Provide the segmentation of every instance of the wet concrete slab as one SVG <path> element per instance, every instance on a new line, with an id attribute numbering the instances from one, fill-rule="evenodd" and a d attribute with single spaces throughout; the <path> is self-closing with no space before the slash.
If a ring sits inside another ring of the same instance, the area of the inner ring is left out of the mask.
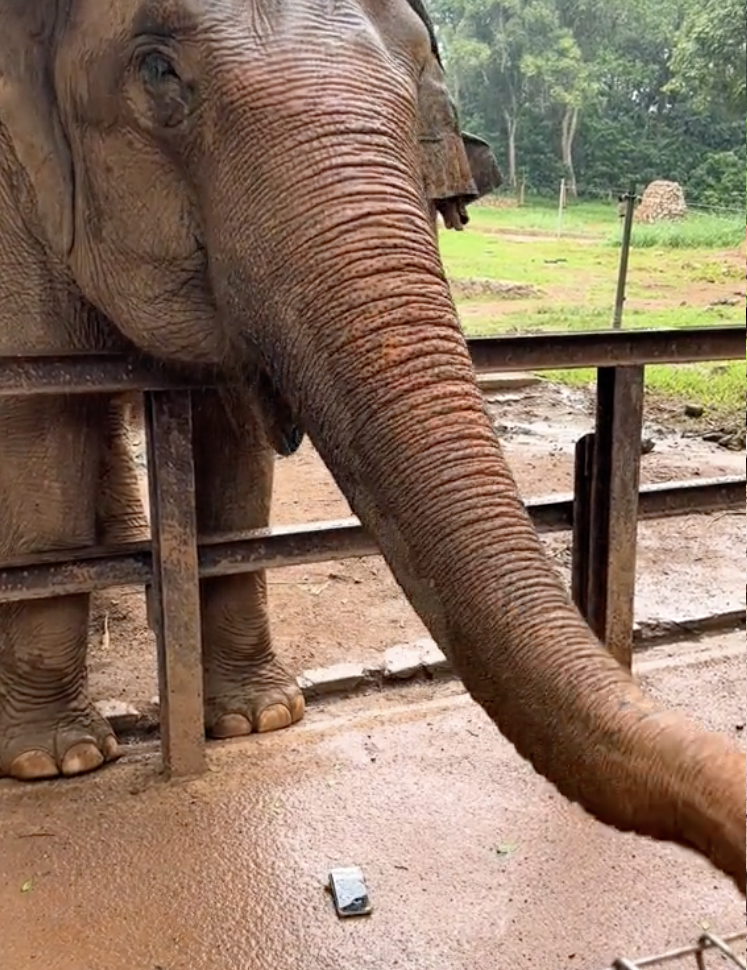
<path id="1" fill-rule="evenodd" d="M 564 802 L 528 767 L 454 683 L 400 688 L 315 708 L 305 723 L 292 731 L 210 747 L 210 773 L 195 782 L 169 784 L 159 780 L 157 752 L 140 750 L 111 768 L 88 778 L 26 787 L 7 782 L 0 784 L 0 970 L 456 970 L 603 969 L 616 957 L 650 954 L 693 941 L 705 927 L 722 934 L 743 928 L 745 904 L 730 884 L 689 852 L 608 831 Z M 745 742 L 745 637 L 740 633 L 650 652 L 638 672 L 655 694 Z M 339 921 L 324 886 L 329 868 L 353 864 L 363 867 L 374 908 L 372 916 Z"/>

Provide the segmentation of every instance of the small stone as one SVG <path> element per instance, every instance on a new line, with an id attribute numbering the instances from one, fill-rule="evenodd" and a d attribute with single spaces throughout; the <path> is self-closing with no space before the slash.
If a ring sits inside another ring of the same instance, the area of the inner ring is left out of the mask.
<path id="1" fill-rule="evenodd" d="M 311 690 L 312 686 L 312 682 L 306 675 L 302 673 L 296 679 L 298 686 L 303 693 L 306 694 Z"/>
<path id="2" fill-rule="evenodd" d="M 344 663 L 322 668 L 318 668 L 304 671 L 302 675 L 303 682 L 307 685 L 304 692 L 307 696 L 320 696 L 335 693 L 350 693 L 357 689 L 365 678 L 365 669 L 362 664 L 350 663 Z"/>
<path id="3" fill-rule="evenodd" d="M 395 645 L 385 651 L 382 668 L 385 679 L 407 680 L 413 677 L 421 670 L 421 650 L 403 645 Z"/>
<path id="4" fill-rule="evenodd" d="M 429 638 L 422 638 L 415 643 L 420 655 L 420 664 L 427 671 L 432 674 L 444 672 L 449 670 L 451 666 L 449 661 L 444 654 L 433 640 Z"/>
<path id="5" fill-rule="evenodd" d="M 115 732 L 129 730 L 136 726 L 141 717 L 140 711 L 126 702 L 114 699 L 95 702 L 95 706 L 99 714 L 108 720 Z"/>
<path id="6" fill-rule="evenodd" d="M 154 724 L 158 724 L 160 720 L 160 697 L 157 695 L 152 697 L 149 702 L 145 704 L 141 712 L 141 716 L 142 720 Z"/>
<path id="7" fill-rule="evenodd" d="M 641 441 L 641 454 L 643 455 L 650 454 L 655 448 L 655 443 L 653 439 L 649 437 L 644 437 Z"/>
<path id="8" fill-rule="evenodd" d="M 722 436 L 718 441 L 718 445 L 732 451 L 739 451 L 745 449 L 745 431 L 743 430 L 740 432 L 729 433 Z"/>
<path id="9" fill-rule="evenodd" d="M 699 418 L 703 416 L 704 412 L 703 406 L 696 404 L 686 404 L 684 408 L 684 415 L 691 418 Z"/>

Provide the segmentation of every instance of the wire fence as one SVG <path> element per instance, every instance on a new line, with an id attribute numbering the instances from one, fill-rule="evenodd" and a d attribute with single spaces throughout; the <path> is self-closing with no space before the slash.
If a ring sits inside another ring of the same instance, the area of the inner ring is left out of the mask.
<path id="1" fill-rule="evenodd" d="M 552 204 L 553 200 L 559 201 L 559 194 L 546 191 L 532 190 L 527 184 L 520 181 L 516 186 L 505 186 L 488 196 L 486 201 L 505 202 L 510 199 L 520 206 L 536 203 Z M 747 196 L 743 199 L 734 199 L 733 203 L 711 203 L 689 199 L 687 187 L 683 187 L 688 212 L 719 215 L 725 218 L 744 219 L 747 223 Z M 574 199 L 580 202 L 617 204 L 627 192 L 627 186 L 614 186 L 604 190 L 587 191 L 581 186 L 577 186 L 577 193 Z M 560 180 L 560 196 L 565 206 L 571 197 L 564 180 Z M 642 185 L 637 196 L 638 202 L 646 185 Z"/>
<path id="2" fill-rule="evenodd" d="M 652 956 L 645 957 L 634 960 L 622 957 L 616 959 L 608 970 L 647 970 L 653 968 L 666 967 L 670 970 L 679 970 L 686 967 L 692 970 L 717 970 L 729 968 L 743 970 L 747 970 L 747 963 L 744 956 L 747 931 L 741 931 L 722 937 L 710 932 L 703 933 L 694 944 L 674 949 Z"/>
<path id="3" fill-rule="evenodd" d="M 706 212 L 723 213 L 728 215 L 747 217 L 747 207 L 743 207 L 716 205 L 711 205 L 704 203 L 699 203 L 687 202 L 688 209 L 698 212 Z"/>

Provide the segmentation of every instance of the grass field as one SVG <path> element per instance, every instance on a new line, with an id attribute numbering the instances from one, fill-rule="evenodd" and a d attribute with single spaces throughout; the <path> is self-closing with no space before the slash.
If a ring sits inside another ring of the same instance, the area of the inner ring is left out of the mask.
<path id="1" fill-rule="evenodd" d="M 470 226 L 462 233 L 440 231 L 441 250 L 448 275 L 454 284 L 463 327 L 469 335 L 593 329 L 606 329 L 611 323 L 619 260 L 621 228 L 615 204 L 591 203 L 569 206 L 559 228 L 556 208 L 535 203 L 521 208 L 501 208 L 488 205 L 472 206 Z M 677 223 L 633 227 L 623 327 L 635 328 L 686 327 L 745 322 L 745 220 L 742 215 L 694 213 Z M 648 391 L 672 404 L 696 403 L 705 406 L 707 421 L 745 424 L 745 360 L 740 362 L 681 366 L 650 366 L 646 372 Z M 508 299 L 505 293 L 491 293 L 491 283 L 531 285 L 536 292 L 520 299 Z M 593 371 L 554 371 L 551 378 L 571 383 L 592 381 Z M 461 289 L 480 289 L 480 296 L 459 296 Z"/>

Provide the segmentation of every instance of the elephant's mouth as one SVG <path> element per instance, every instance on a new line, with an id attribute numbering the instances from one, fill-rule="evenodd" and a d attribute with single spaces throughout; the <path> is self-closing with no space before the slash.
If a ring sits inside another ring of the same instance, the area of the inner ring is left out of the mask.
<path id="1" fill-rule="evenodd" d="M 257 375 L 256 392 L 262 414 L 265 431 L 269 443 L 280 457 L 287 457 L 295 453 L 300 447 L 304 439 L 304 431 L 287 401 L 277 389 L 272 379 L 264 370 Z"/>

